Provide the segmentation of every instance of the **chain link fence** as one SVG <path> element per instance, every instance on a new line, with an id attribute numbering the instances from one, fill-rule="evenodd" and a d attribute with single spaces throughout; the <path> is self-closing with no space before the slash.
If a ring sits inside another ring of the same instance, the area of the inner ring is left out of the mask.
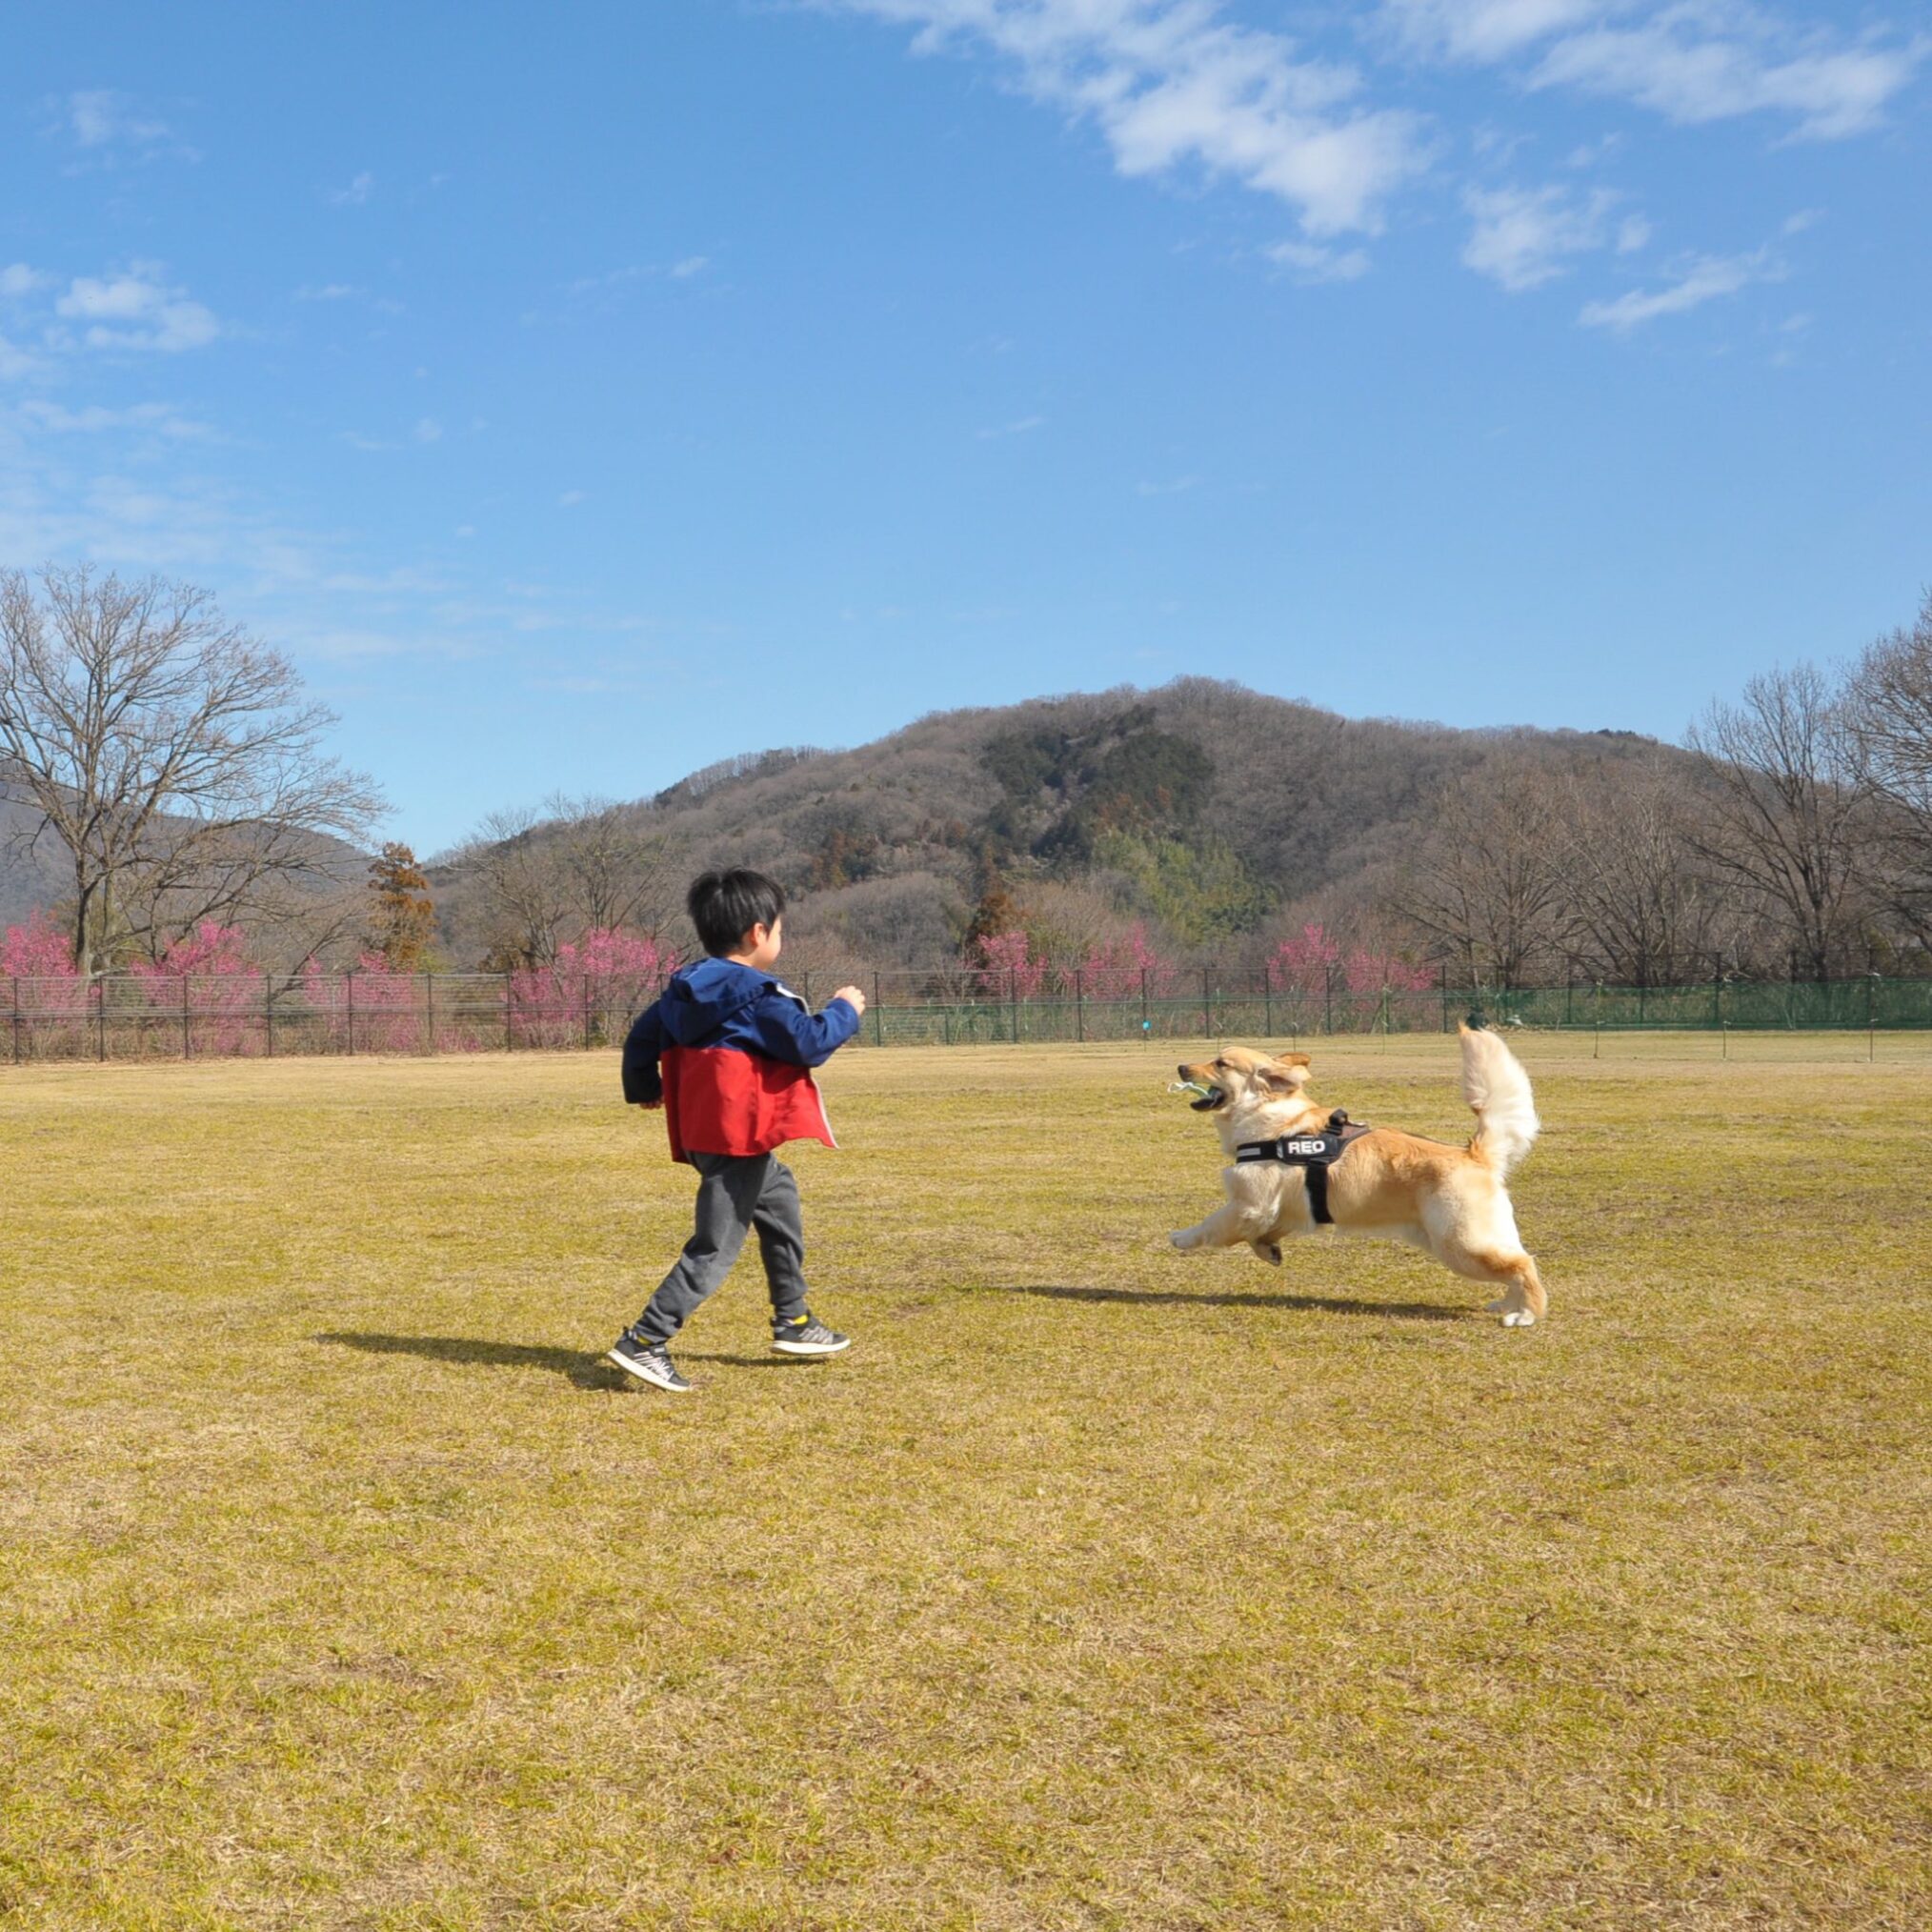
<path id="1" fill-rule="evenodd" d="M 1109 976 L 1097 986 L 1077 972 L 1055 985 L 1011 974 L 967 971 L 874 974 L 859 1041 L 875 1046 L 1057 1043 L 1239 1037 L 1280 1042 L 1314 1036 L 1446 1033 L 1472 1011 L 1501 1026 L 1572 1032 L 1870 1032 L 1932 1028 L 1932 979 L 1864 978 L 1824 983 L 1711 981 L 1701 985 L 1638 989 L 1588 985 L 1510 990 L 1458 988 L 1353 990 L 1335 983 L 1286 983 L 1272 973 L 1205 969 Z M 0 1057 L 24 1062 L 588 1049 L 619 1043 L 632 1019 L 662 988 L 658 979 L 588 974 L 133 975 L 0 980 Z M 795 983 L 808 1000 L 832 993 L 800 974 Z"/>

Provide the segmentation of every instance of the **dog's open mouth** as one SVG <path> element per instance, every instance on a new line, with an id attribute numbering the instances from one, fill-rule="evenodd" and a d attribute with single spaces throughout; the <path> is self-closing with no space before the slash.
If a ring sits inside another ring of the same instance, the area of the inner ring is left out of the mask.
<path id="1" fill-rule="evenodd" d="M 1222 1089 L 1195 1080 L 1184 1080 L 1171 1084 L 1169 1091 L 1177 1093 L 1191 1093 L 1200 1096 L 1190 1102 L 1191 1111 L 1213 1111 L 1226 1102 L 1228 1097 Z"/>

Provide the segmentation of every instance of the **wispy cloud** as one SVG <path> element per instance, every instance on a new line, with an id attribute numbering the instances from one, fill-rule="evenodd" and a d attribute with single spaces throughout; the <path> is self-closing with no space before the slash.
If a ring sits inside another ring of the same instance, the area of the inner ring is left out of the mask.
<path id="1" fill-rule="evenodd" d="M 1297 280 L 1313 284 L 1354 281 L 1367 272 L 1371 265 L 1367 252 L 1360 249 L 1340 250 L 1316 243 L 1283 240 L 1263 248 L 1263 256 L 1292 272 Z"/>
<path id="2" fill-rule="evenodd" d="M 51 277 L 34 270 L 26 263 L 15 262 L 0 269 L 0 299 L 19 300 L 50 285 Z"/>
<path id="3" fill-rule="evenodd" d="M 1297 210 L 1306 232 L 1318 236 L 1379 230 L 1387 199 L 1422 166 L 1420 122 L 1407 111 L 1361 104 L 1361 77 L 1348 66 L 1306 55 L 1286 36 L 1225 20 L 1213 0 L 831 0 L 834 4 L 915 30 L 916 51 L 988 50 L 1001 60 L 1026 96 L 1099 129 L 1121 174 L 1155 178 L 1190 167 L 1277 197 Z"/>
<path id="4" fill-rule="evenodd" d="M 673 279 L 688 279 L 698 274 L 708 266 L 709 257 L 698 254 L 685 257 L 673 264 L 668 272 Z"/>
<path id="5" fill-rule="evenodd" d="M 573 508 L 587 500 L 587 493 L 580 489 L 571 489 L 560 493 L 557 499 L 558 508 Z"/>
<path id="6" fill-rule="evenodd" d="M 20 405 L 20 415 L 47 433 L 93 434 L 118 431 L 143 432 L 177 440 L 202 440 L 213 434 L 209 425 L 185 416 L 171 403 L 144 403 L 118 410 L 94 404 L 74 410 L 45 400 L 29 400 Z"/>
<path id="7" fill-rule="evenodd" d="M 1028 433 L 1044 425 L 1046 419 L 1043 415 L 1034 414 L 1000 425 L 983 428 L 975 433 L 977 440 L 994 440 Z"/>
<path id="8" fill-rule="evenodd" d="M 133 350 L 171 353 L 206 345 L 219 335 L 222 328 L 212 312 L 166 281 L 162 264 L 137 261 L 121 272 L 104 277 L 76 276 L 54 305 L 56 314 L 64 320 L 84 325 L 78 339 L 90 348 Z M 53 346 L 68 346 L 68 333 L 55 331 Z"/>
<path id="9" fill-rule="evenodd" d="M 1633 291 L 1612 300 L 1590 302 L 1580 312 L 1579 320 L 1586 326 L 1607 328 L 1621 333 L 1659 318 L 1685 312 L 1711 300 L 1734 294 L 1751 284 L 1781 279 L 1784 268 L 1765 250 L 1746 254 L 1697 258 L 1671 284 L 1653 292 Z"/>
<path id="10" fill-rule="evenodd" d="M 1882 121 L 1886 106 L 1911 80 L 1932 48 L 1925 38 L 1902 39 L 1876 26 L 1851 37 L 1808 24 L 1798 25 L 1747 0 L 1383 0 L 1381 19 L 1411 56 L 1515 67 L 1520 83 L 1531 89 L 1565 87 L 1639 105 L 1682 125 L 1763 113 L 1784 115 L 1801 136 L 1831 140 L 1865 131 Z"/>
<path id="11" fill-rule="evenodd" d="M 1466 191 L 1462 200 L 1474 226 L 1461 256 L 1466 266 L 1492 278 L 1513 293 L 1530 291 L 1568 272 L 1571 257 L 1614 246 L 1625 253 L 1644 245 L 1650 229 L 1642 217 L 1634 215 L 1612 223 L 1619 196 L 1606 189 L 1580 195 L 1564 185 L 1538 189 L 1509 188 Z"/>
<path id="12" fill-rule="evenodd" d="M 371 199 L 376 185 L 376 176 L 366 171 L 357 173 L 346 187 L 329 192 L 327 197 L 332 204 L 341 207 L 361 206 Z"/>
<path id="13" fill-rule="evenodd" d="M 74 91 L 61 100 L 57 126 L 92 165 L 112 165 L 118 159 L 148 160 L 162 156 L 191 161 L 200 159 L 195 151 L 180 140 L 167 123 L 138 106 L 130 95 L 112 89 Z"/>

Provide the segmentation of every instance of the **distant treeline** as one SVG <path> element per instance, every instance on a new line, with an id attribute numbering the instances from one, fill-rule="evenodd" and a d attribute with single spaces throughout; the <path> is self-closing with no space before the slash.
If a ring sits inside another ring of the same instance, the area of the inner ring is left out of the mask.
<path id="1" fill-rule="evenodd" d="M 72 573 L 0 580 L 0 810 L 10 909 L 38 904 L 82 972 L 167 959 L 188 936 L 217 929 L 275 971 L 379 956 L 390 969 L 547 970 L 570 948 L 622 936 L 688 955 L 682 889 L 702 866 L 744 862 L 775 875 L 792 893 L 787 965 L 815 976 L 996 967 L 1054 982 L 1215 962 L 1399 989 L 1424 980 L 1502 988 L 1570 982 L 1648 987 L 1723 977 L 1813 980 L 1932 971 L 1932 606 L 1840 670 L 1771 669 L 1704 713 L 1677 746 L 1620 732 L 1473 731 L 1338 714 L 1208 679 L 930 715 L 873 744 L 839 752 L 795 747 L 735 755 L 636 801 L 564 797 L 491 815 L 460 847 L 421 865 L 404 846 L 367 855 L 380 795 L 321 754 L 326 714 L 305 701 L 285 660 L 222 621 L 200 593 Z M 103 742 L 60 743 L 69 692 L 117 685 L 126 695 Z M 191 698 L 208 707 L 204 742 L 180 743 Z M 102 769 L 136 775 L 116 793 L 84 794 Z"/>

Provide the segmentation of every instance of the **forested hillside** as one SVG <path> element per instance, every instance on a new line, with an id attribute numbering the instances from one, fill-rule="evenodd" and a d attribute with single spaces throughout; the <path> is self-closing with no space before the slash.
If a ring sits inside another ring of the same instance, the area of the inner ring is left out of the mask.
<path id="1" fill-rule="evenodd" d="M 1388 906 L 1391 877 L 1433 836 L 1438 807 L 1458 780 L 1495 765 L 1587 785 L 1660 759 L 1686 770 L 1685 755 L 1624 735 L 1466 731 L 1390 720 L 1356 720 L 1225 683 L 1185 678 L 1152 692 L 1129 690 L 930 715 L 873 744 L 835 753 L 795 747 L 742 756 L 695 774 L 647 800 L 508 820 L 433 872 L 452 956 L 526 955 L 571 923 L 572 878 L 587 843 L 627 843 L 633 878 L 650 878 L 629 923 L 675 934 L 681 881 L 701 865 L 741 861 L 775 874 L 794 891 L 793 956 L 893 969 L 956 959 L 980 936 L 1023 922 L 1045 952 L 1071 957 L 1137 923 L 1169 956 L 1244 956 L 1303 916 L 1426 945 Z"/>

